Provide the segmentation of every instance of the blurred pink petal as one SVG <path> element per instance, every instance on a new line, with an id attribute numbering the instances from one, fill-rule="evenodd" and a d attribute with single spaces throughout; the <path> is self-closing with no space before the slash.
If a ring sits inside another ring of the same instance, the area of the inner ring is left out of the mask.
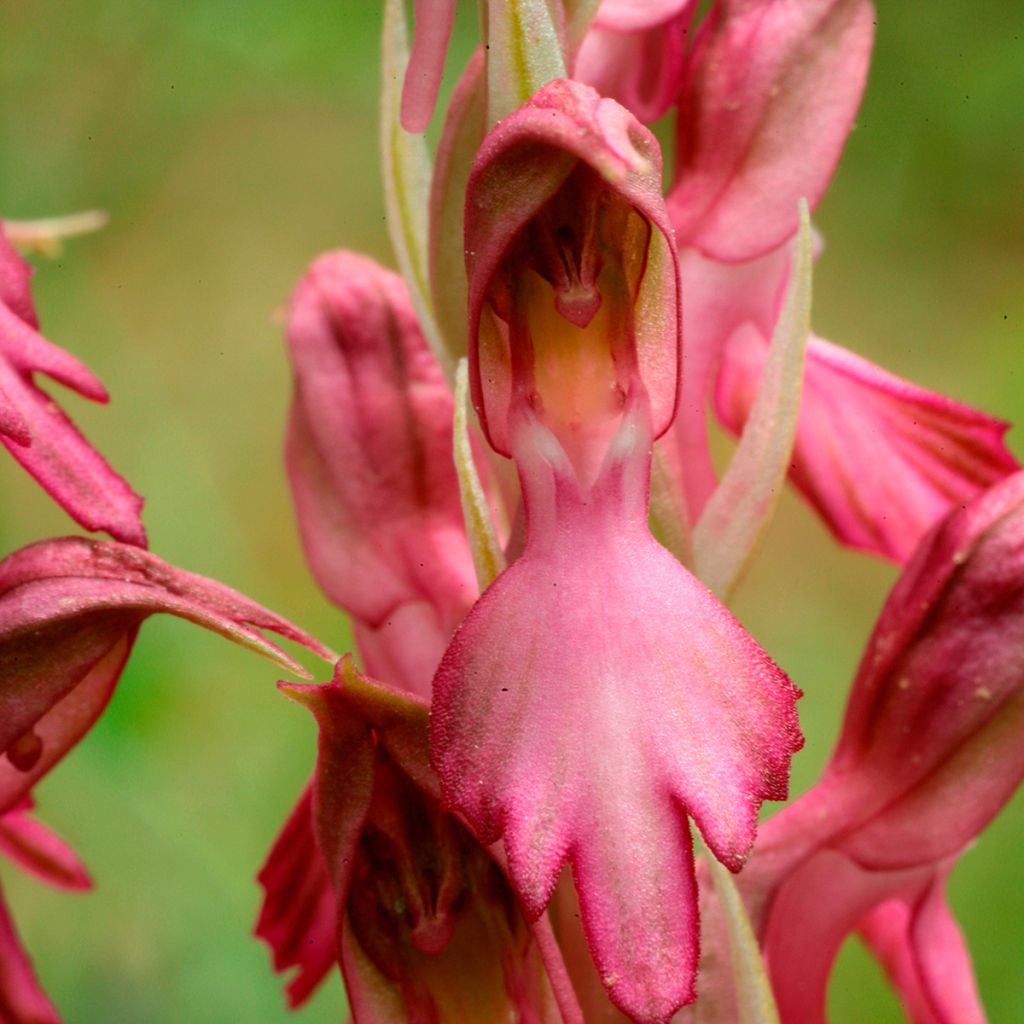
<path id="1" fill-rule="evenodd" d="M 842 943 L 874 906 L 926 881 L 928 871 L 904 872 L 897 876 L 864 871 L 838 853 L 825 849 L 814 854 L 786 879 L 775 897 L 763 939 L 763 948 L 781 1020 L 795 1024 L 826 1024 L 826 998 L 828 978 Z"/>
<path id="2" fill-rule="evenodd" d="M 829 182 L 859 104 L 866 77 L 873 36 L 874 9 L 867 0 L 718 0 L 702 25 L 690 61 L 679 102 L 676 177 L 667 201 L 681 246 L 694 246 L 706 255 L 728 262 L 748 260 L 778 245 L 795 231 L 797 200 L 804 196 L 813 209 Z"/>
<path id="3" fill-rule="evenodd" d="M 38 328 L 38 321 L 31 293 L 31 278 L 34 270 L 17 252 L 7 237 L 2 219 L 0 221 L 0 305 L 5 306 L 32 328 Z"/>
<path id="4" fill-rule="evenodd" d="M 0 441 L 49 494 L 82 526 L 91 530 L 103 530 L 122 541 L 144 546 L 147 540 L 139 516 L 143 501 L 89 444 L 51 398 L 35 384 L 33 374 L 43 373 L 92 401 L 107 402 L 106 389 L 82 363 L 40 336 L 28 286 L 31 270 L 7 242 L 0 223 Z"/>
<path id="5" fill-rule="evenodd" d="M 1015 470 L 1018 464 L 1002 440 L 1009 425 L 973 408 L 900 379 L 852 353 L 814 337 L 809 344 L 792 479 L 843 543 L 903 562 L 909 558 L 922 535 L 951 508 L 961 504 Z M 727 348 L 715 395 L 717 413 L 729 429 L 739 433 L 753 401 L 767 348 L 761 334 L 750 327 L 733 335 Z"/>

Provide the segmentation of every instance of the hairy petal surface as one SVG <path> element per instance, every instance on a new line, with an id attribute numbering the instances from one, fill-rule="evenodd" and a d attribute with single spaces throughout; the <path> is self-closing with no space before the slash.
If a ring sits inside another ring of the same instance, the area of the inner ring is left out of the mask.
<path id="1" fill-rule="evenodd" d="M 813 336 L 808 346 L 805 378 L 791 478 L 842 543 L 902 562 L 908 560 L 924 533 L 949 511 L 1016 470 L 1018 465 L 1002 439 L 1009 425 L 975 409 L 892 375 L 857 355 Z M 740 431 L 750 410 L 766 355 L 766 344 L 758 332 L 748 329 L 732 335 L 714 393 L 717 413 L 729 430 Z"/>

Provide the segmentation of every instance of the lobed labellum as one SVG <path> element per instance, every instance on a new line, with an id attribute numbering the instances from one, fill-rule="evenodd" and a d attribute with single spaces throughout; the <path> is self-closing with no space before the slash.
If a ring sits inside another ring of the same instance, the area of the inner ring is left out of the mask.
<path id="1" fill-rule="evenodd" d="M 449 647 L 433 683 L 432 747 L 446 800 L 465 814 L 485 844 L 503 837 L 514 885 L 532 915 L 542 913 L 565 861 L 572 864 L 591 952 L 614 1004 L 637 1021 L 663 1021 L 692 996 L 697 956 L 696 894 L 687 816 L 694 818 L 715 855 L 738 871 L 753 840 L 760 800 L 784 798 L 790 755 L 800 744 L 792 685 L 720 603 L 649 535 L 646 524 L 646 491 L 651 442 L 642 403 L 635 396 L 595 483 L 582 485 L 559 442 L 537 417 L 526 417 L 514 444 L 527 513 L 527 547 L 477 603 Z"/>

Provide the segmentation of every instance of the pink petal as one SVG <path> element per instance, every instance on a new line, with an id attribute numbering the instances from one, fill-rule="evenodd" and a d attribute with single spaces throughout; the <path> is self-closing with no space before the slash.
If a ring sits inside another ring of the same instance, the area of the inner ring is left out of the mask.
<path id="1" fill-rule="evenodd" d="M 957 851 L 977 835 L 1024 779 L 1024 759 L 1018 739 L 1024 716 L 1024 676 L 1018 655 L 1024 640 L 1024 474 L 1018 472 L 948 519 L 928 537 L 891 593 L 865 653 L 852 692 L 840 741 L 829 769 L 829 777 L 860 786 L 863 825 L 843 838 L 843 849 L 867 867 L 894 868 L 935 861 Z M 913 756 L 907 757 L 909 737 Z"/>
<path id="2" fill-rule="evenodd" d="M 16 808 L 0 815 L 0 851 L 25 870 L 51 885 L 68 890 L 87 890 L 92 888 L 92 880 L 87 870 L 75 852 L 59 837 L 29 815 L 27 811 Z"/>
<path id="3" fill-rule="evenodd" d="M 656 138 L 622 107 L 576 81 L 558 80 L 551 82 L 490 132 L 481 146 L 469 182 L 466 203 L 466 267 L 469 278 L 470 375 L 473 401 L 488 439 L 498 452 L 509 454 L 508 408 L 513 385 L 508 344 L 485 334 L 481 326 L 490 291 L 503 260 L 521 232 L 559 190 L 579 164 L 591 168 L 608 189 L 622 198 L 646 219 L 653 229 L 648 252 L 658 315 L 638 318 L 636 345 L 642 379 L 650 399 L 655 436 L 665 432 L 675 413 L 679 358 L 680 309 L 675 251 L 661 193 L 661 157 Z"/>
<path id="4" fill-rule="evenodd" d="M 678 16 L 694 5 L 694 0 L 602 0 L 592 24 L 619 32 L 638 32 L 661 25 Z"/>
<path id="5" fill-rule="evenodd" d="M 107 401 L 106 391 L 92 373 L 79 361 L 43 338 L 35 329 L 34 315 L 28 320 L 14 308 L 0 301 L 0 440 L 29 473 L 78 523 L 89 530 L 103 530 L 120 540 L 145 547 L 146 536 L 139 517 L 143 501 L 86 440 L 47 394 L 37 387 L 31 375 L 41 372 L 95 401 Z M 29 312 L 19 300 L 15 302 L 21 313 Z"/>
<path id="6" fill-rule="evenodd" d="M 25 547 L 0 563 L 0 749 L 8 755 L 0 760 L 0 809 L 10 808 L 87 730 L 107 702 L 125 661 L 139 623 L 151 613 L 164 612 L 185 618 L 266 656 L 292 671 L 305 675 L 303 668 L 258 631 L 266 628 L 327 656 L 321 644 L 289 623 L 222 584 L 175 568 L 145 551 L 129 545 L 65 537 Z"/>
<path id="7" fill-rule="evenodd" d="M 403 86 L 401 110 L 401 122 L 406 131 L 417 133 L 426 131 L 435 106 L 438 92 L 443 75 L 445 57 L 454 21 L 456 0 L 414 0 L 414 31 L 412 48 Z"/>
<path id="8" fill-rule="evenodd" d="M 874 11 L 868 0 L 719 0 L 703 24 L 679 102 L 676 180 L 667 200 L 680 245 L 693 245 L 708 256 L 731 262 L 750 259 L 778 245 L 795 231 L 797 200 L 804 196 L 812 207 L 819 201 L 830 179 L 859 104 L 864 85 L 873 37 Z"/>
<path id="9" fill-rule="evenodd" d="M 30 961 L 16 934 L 0 890 L 0 1019 L 6 1024 L 60 1024 L 60 1018 L 38 983 Z"/>
<path id="10" fill-rule="evenodd" d="M 292 297 L 287 332 L 295 376 L 295 391 L 286 449 L 288 469 L 305 551 L 320 585 L 335 602 L 372 629 L 381 628 L 398 609 L 413 601 L 431 607 L 440 636 L 449 636 L 476 595 L 475 575 L 463 527 L 458 485 L 452 458 L 452 400 L 447 384 L 416 323 L 406 287 L 399 277 L 359 255 L 339 251 L 316 260 Z"/>
<path id="11" fill-rule="evenodd" d="M 917 890 L 929 878 L 929 872 L 876 873 L 863 871 L 835 851 L 823 850 L 812 857 L 785 881 L 774 901 L 763 939 L 763 948 L 781 1020 L 810 1024 L 826 1024 L 825 1007 L 828 981 L 835 959 L 844 940 L 874 907 L 905 892 Z"/>
<path id="12" fill-rule="evenodd" d="M 629 110 L 642 122 L 651 123 L 664 115 L 677 99 L 683 73 L 686 41 L 695 6 L 690 0 L 658 4 L 608 4 L 607 0 L 600 9 L 594 24 L 584 37 L 576 56 L 572 77 L 595 88 L 601 95 L 615 99 Z"/>
<path id="13" fill-rule="evenodd" d="M 663 1021 L 692 996 L 697 952 L 696 894 L 687 816 L 693 817 L 716 856 L 738 871 L 753 840 L 760 800 L 784 798 L 790 754 L 800 746 L 791 684 L 721 604 L 652 539 L 646 528 L 645 496 L 635 457 L 614 460 L 589 491 L 539 453 L 532 460 L 516 447 L 529 520 L 526 550 L 479 600 L 447 651 L 434 682 L 431 747 L 447 801 L 464 814 L 485 844 L 503 837 L 515 888 L 534 917 L 547 905 L 563 864 L 571 862 L 594 961 L 615 1005 L 640 1021 Z"/>
<path id="14" fill-rule="evenodd" d="M 881 961 L 898 992 L 911 1024 L 985 1024 L 986 1017 L 980 1002 L 970 958 L 963 937 L 946 901 L 945 887 L 949 864 L 909 898 L 894 899 L 876 907 L 860 924 L 861 935 Z"/>
<path id="15" fill-rule="evenodd" d="M 804 390 L 791 478 L 843 543 L 900 561 L 908 559 L 924 533 L 951 508 L 958 506 L 1015 470 L 1018 464 L 1002 442 L 1008 425 L 970 407 L 900 379 L 852 353 L 815 337 L 808 345 Z M 733 335 L 718 383 L 715 403 L 722 421 L 733 431 L 740 429 L 748 413 L 764 358 L 765 342 L 754 330 Z"/>
<path id="16" fill-rule="evenodd" d="M 312 810 L 312 786 L 306 785 L 257 878 L 264 891 L 264 899 L 254 933 L 272 949 L 274 970 L 280 974 L 296 968 L 286 986 L 288 1004 L 293 1010 L 303 1005 L 337 962 L 335 939 L 336 900 L 326 865 L 315 839 Z"/>

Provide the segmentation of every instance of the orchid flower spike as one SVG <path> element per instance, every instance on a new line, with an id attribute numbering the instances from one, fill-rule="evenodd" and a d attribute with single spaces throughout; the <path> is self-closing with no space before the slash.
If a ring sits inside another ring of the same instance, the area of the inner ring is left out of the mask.
<path id="1" fill-rule="evenodd" d="M 473 608 L 442 660 L 434 682 L 431 748 L 446 802 L 464 814 L 484 844 L 503 838 L 513 884 L 533 918 L 543 912 L 564 863 L 572 864 L 588 940 L 599 973 L 615 1005 L 638 1022 L 664 1021 L 692 996 L 697 957 L 697 910 L 688 818 L 693 817 L 716 856 L 737 871 L 751 848 L 760 801 L 785 797 L 790 756 L 800 745 L 793 686 L 717 599 L 652 538 L 647 523 L 651 444 L 673 418 L 679 357 L 679 301 L 674 248 L 660 192 L 660 155 L 654 137 L 622 107 L 578 83 L 556 80 L 491 132 L 477 156 L 467 199 L 466 247 L 470 300 L 471 378 L 476 409 L 493 448 L 514 458 L 520 479 L 526 523 L 525 549 Z"/>

